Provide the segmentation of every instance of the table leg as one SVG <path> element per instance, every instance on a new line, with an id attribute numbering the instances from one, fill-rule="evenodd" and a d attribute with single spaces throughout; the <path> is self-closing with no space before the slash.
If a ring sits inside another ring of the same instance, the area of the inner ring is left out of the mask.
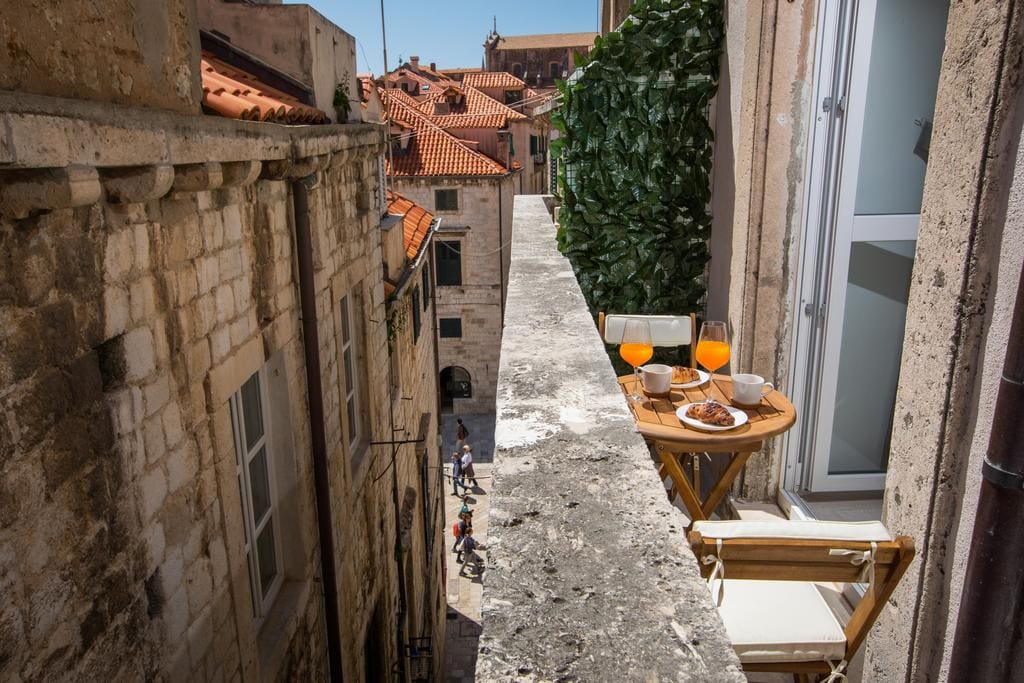
<path id="1" fill-rule="evenodd" d="M 701 454 L 697 453 L 692 454 L 691 466 L 693 486 L 694 493 L 697 499 L 701 500 L 700 458 Z"/>
<path id="2" fill-rule="evenodd" d="M 733 453 L 728 465 L 721 475 L 701 508 L 704 519 L 709 518 L 726 493 L 752 453 L 748 452 Z"/>
<path id="3" fill-rule="evenodd" d="M 699 500 L 696 496 L 675 454 L 658 445 L 657 449 L 663 463 L 690 515 L 692 521 L 707 519 L 702 510 Z"/>

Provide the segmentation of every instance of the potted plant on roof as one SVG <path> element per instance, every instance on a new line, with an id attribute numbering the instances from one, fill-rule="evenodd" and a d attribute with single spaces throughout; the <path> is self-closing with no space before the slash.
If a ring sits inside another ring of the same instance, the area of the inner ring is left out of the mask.
<path id="1" fill-rule="evenodd" d="M 337 84 L 334 92 L 333 101 L 333 105 L 335 110 L 337 123 L 343 123 L 347 122 L 351 109 L 351 103 L 349 97 L 348 73 L 346 73 L 342 81 Z"/>

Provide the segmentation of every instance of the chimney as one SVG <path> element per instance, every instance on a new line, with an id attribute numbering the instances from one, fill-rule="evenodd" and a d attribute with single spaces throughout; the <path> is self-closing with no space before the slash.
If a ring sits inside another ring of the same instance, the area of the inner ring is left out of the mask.
<path id="1" fill-rule="evenodd" d="M 419 57 L 417 56 L 410 56 L 409 60 L 411 65 L 414 69 L 418 69 L 419 63 Z"/>
<path id="2" fill-rule="evenodd" d="M 430 70 L 432 71 L 436 71 L 436 63 L 432 62 L 430 64 Z"/>

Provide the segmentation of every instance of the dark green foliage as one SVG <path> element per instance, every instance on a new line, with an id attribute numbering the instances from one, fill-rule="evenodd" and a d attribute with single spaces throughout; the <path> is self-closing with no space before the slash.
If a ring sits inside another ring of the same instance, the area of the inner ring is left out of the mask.
<path id="1" fill-rule="evenodd" d="M 595 48 L 580 61 L 583 71 L 574 83 L 559 83 L 564 103 L 553 119 L 562 136 L 551 145 L 560 158 L 558 190 L 562 203 L 558 241 L 560 250 L 570 259 L 592 312 L 661 314 L 698 312 L 703 308 L 711 219 L 709 214 L 712 129 L 709 124 L 708 105 L 717 88 L 722 32 L 721 0 L 639 0 L 619 31 L 597 38 Z"/>

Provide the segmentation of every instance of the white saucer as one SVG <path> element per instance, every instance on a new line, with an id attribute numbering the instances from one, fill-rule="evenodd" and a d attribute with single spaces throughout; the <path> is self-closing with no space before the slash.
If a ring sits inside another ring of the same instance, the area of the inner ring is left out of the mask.
<path id="1" fill-rule="evenodd" d="M 735 424 L 731 426 L 723 426 L 706 424 L 698 420 L 686 416 L 686 411 L 694 403 L 687 403 L 679 407 L 676 412 L 677 418 L 687 426 L 701 431 L 714 432 L 731 430 L 741 426 L 747 423 L 749 419 L 747 413 L 742 410 L 728 405 L 720 404 L 728 410 L 735 420 Z"/>

